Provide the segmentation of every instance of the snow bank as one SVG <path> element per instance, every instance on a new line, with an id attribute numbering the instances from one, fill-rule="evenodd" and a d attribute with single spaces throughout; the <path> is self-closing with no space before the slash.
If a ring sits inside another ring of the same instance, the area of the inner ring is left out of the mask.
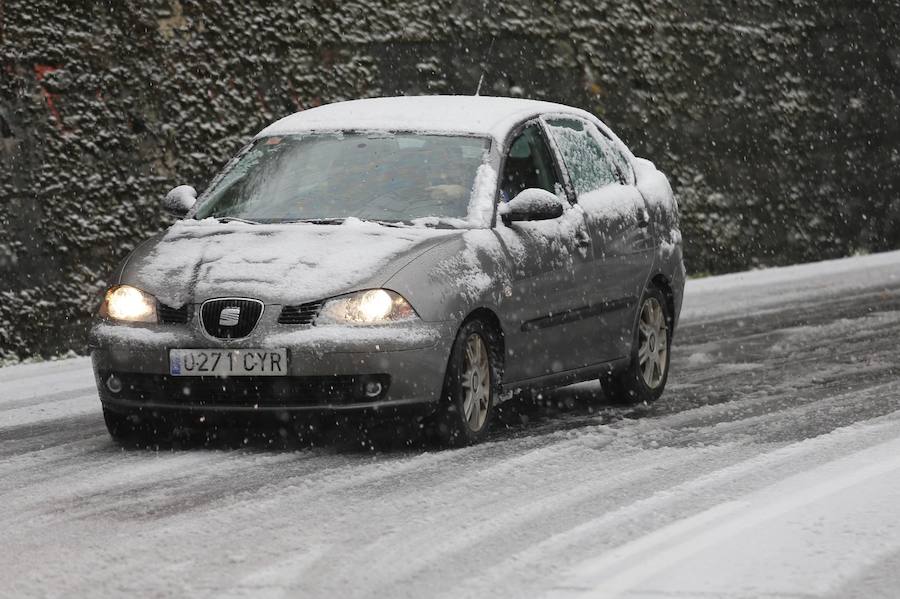
<path id="1" fill-rule="evenodd" d="M 900 284 L 900 275 L 897 268 L 900 263 L 900 251 L 832 260 L 815 263 L 757 270 L 687 281 L 681 318 L 696 321 L 705 321 L 727 314 L 743 315 L 762 312 L 800 301 L 816 301 L 853 291 L 875 291 Z"/>

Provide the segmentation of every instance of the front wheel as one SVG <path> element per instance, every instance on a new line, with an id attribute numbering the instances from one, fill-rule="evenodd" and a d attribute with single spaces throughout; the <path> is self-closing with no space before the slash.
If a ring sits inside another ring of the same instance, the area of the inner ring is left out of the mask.
<path id="1" fill-rule="evenodd" d="M 443 387 L 441 404 L 435 419 L 435 426 L 438 439 L 445 445 L 462 446 L 478 442 L 486 437 L 493 415 L 500 375 L 499 367 L 501 360 L 497 332 L 479 320 L 466 322 L 461 328 L 452 348 Z"/>
<path id="2" fill-rule="evenodd" d="M 632 345 L 631 360 L 626 370 L 618 373 L 613 373 L 601 379 L 606 392 L 612 399 L 627 403 L 650 403 L 660 397 L 667 381 L 670 359 L 671 331 L 671 319 L 665 297 L 659 289 L 652 287 L 646 290 L 642 298 Z"/>
<path id="3" fill-rule="evenodd" d="M 117 443 L 122 446 L 139 448 L 156 446 L 164 436 L 164 430 L 158 422 L 143 417 L 139 414 L 128 412 L 118 412 L 103 406 L 103 414 L 106 427 L 111 438 Z"/>

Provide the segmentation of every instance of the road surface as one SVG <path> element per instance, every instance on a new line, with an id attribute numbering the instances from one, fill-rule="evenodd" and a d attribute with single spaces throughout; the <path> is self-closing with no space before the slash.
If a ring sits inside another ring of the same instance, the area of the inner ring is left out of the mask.
<path id="1" fill-rule="evenodd" d="M 622 408 L 608 404 L 595 383 L 548 392 L 541 407 L 527 409 L 520 420 L 477 447 L 436 452 L 420 446 L 373 451 L 340 441 L 308 448 L 253 439 L 236 450 L 227 444 L 158 450 L 121 450 L 106 436 L 87 358 L 0 368 L 0 596 L 288 597 L 895 597 L 900 585 L 900 350 L 900 252 L 690 281 L 666 395 L 652 407 Z"/>

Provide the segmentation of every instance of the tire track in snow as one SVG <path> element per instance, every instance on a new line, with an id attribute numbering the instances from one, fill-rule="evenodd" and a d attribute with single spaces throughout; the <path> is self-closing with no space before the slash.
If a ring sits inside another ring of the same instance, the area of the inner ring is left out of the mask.
<path id="1" fill-rule="evenodd" d="M 484 510 L 483 515 L 488 522 L 489 534 L 480 535 L 464 528 L 455 531 L 453 526 L 446 529 L 440 525 L 440 521 L 427 520 L 428 531 L 418 539 L 407 530 L 404 539 L 397 539 L 392 533 L 380 539 L 373 545 L 365 545 L 355 551 L 358 567 L 385 573 L 388 578 L 372 578 L 367 580 L 365 588 L 372 590 L 371 584 L 379 584 L 389 588 L 400 581 L 397 576 L 415 575 L 429 566 L 410 565 L 410 559 L 403 559 L 403 553 L 396 548 L 409 545 L 421 557 L 427 554 L 428 560 L 416 560 L 416 564 L 432 564 L 446 556 L 458 553 L 467 553 L 464 549 L 473 543 L 478 543 L 498 532 L 493 520 L 498 514 Z M 555 496 L 550 492 L 541 501 L 545 503 L 538 509 L 529 512 L 527 505 L 517 513 L 513 513 L 511 518 L 503 518 L 504 514 L 499 514 L 502 519 L 499 533 L 503 533 L 506 524 L 513 525 L 509 527 L 515 535 L 516 515 L 533 515 L 532 520 L 544 520 L 567 507 L 564 491 Z M 608 502 L 604 503 L 604 494 L 614 490 L 615 486 L 613 476 L 611 480 L 602 481 L 594 486 L 592 495 L 590 485 L 575 490 L 595 504 L 609 506 Z M 448 490 L 443 485 L 433 488 L 429 487 L 424 495 L 420 492 L 416 495 L 417 501 L 429 503 L 437 510 L 445 510 L 452 506 L 456 497 L 450 495 L 445 502 L 439 504 L 433 503 L 433 495 L 442 496 Z M 679 456 L 674 456 L 672 461 L 681 462 L 686 471 L 676 469 L 666 477 L 658 478 L 681 482 L 695 465 Z M 732 459 L 737 455 L 733 447 L 710 448 L 704 456 L 694 456 L 705 462 L 711 462 L 711 456 L 718 452 L 727 460 Z M 323 563 L 317 565 L 317 569 L 325 573 L 329 573 L 329 564 L 339 563 L 344 567 L 350 567 L 345 556 L 338 559 L 338 555 L 326 555 L 322 557 Z M 614 454 L 632 449 L 632 458 L 634 448 L 623 443 L 616 447 L 603 443 L 603 450 Z M 411 503 L 394 503 L 394 509 L 403 512 L 414 507 Z M 752 441 L 744 439 L 748 454 L 753 451 Z M 532 522 L 527 518 L 519 523 L 519 528 L 528 527 Z M 545 457 L 556 456 L 555 447 L 549 447 Z M 781 418 L 780 414 L 768 414 L 767 418 L 774 420 Z M 629 436 L 634 441 L 640 433 L 632 430 Z M 516 489 L 507 489 L 507 495 L 516 496 Z M 469 480 L 469 489 L 477 489 L 478 485 Z M 448 510 L 445 514 L 453 522 L 453 512 Z M 636 464 L 622 467 L 626 472 Z M 615 471 L 616 465 L 613 461 L 608 464 Z M 434 539 L 443 539 L 439 544 L 432 543 Z M 505 509 L 514 510 L 515 506 L 506 505 Z M 380 567 L 390 564 L 394 563 L 392 568 Z M 407 579 L 405 588 L 413 583 Z M 581 497 L 575 497 L 571 502 L 577 502 Z M 508 465 L 504 462 L 501 469 L 505 469 Z M 661 467 L 667 466 L 664 462 L 657 465 Z M 755 424 L 759 424 L 759 419 L 755 417 Z M 632 485 L 639 477 L 633 477 Z M 382 555 L 381 561 L 375 558 Z M 532 457 L 531 462 L 537 462 Z M 556 506 L 556 499 L 560 500 Z M 517 536 L 522 536 L 520 531 Z"/>
<path id="2" fill-rule="evenodd" d="M 69 419 L 73 416 L 84 414 L 96 414 L 99 410 L 99 400 L 95 389 L 91 389 L 85 394 L 72 396 L 68 394 L 56 395 L 56 399 L 51 399 L 31 405 L 17 407 L 0 411 L 0 435 L 6 435 L 6 429 L 20 429 L 26 427 L 31 427 L 52 421 L 63 421 Z M 16 430 L 11 430 L 9 435 L 14 435 Z"/>
<path id="3" fill-rule="evenodd" d="M 578 523 L 574 526 L 556 533 L 488 567 L 474 584 L 464 586 L 461 596 L 477 596 L 477 589 L 490 588 L 507 580 L 530 573 L 530 589 L 551 586 L 554 575 L 564 586 L 570 584 L 567 576 L 559 571 L 569 565 L 558 559 L 548 567 L 549 556 L 581 556 L 601 549 L 600 555 L 629 542 L 636 536 L 634 522 L 652 521 L 651 531 L 714 507 L 724 499 L 738 500 L 743 496 L 778 481 L 840 458 L 850 452 L 896 439 L 900 434 L 900 413 L 894 412 L 866 426 L 854 424 L 821 436 L 786 445 L 777 445 L 721 468 L 703 471 L 674 485 L 648 489 L 650 493 L 637 496 L 617 507 L 611 506 L 599 516 Z"/>
<path id="4" fill-rule="evenodd" d="M 96 387 L 93 383 L 88 386 L 79 386 L 60 391 L 16 399 L 12 399 L 0 403 L 0 427 L 3 427 L 4 422 L 3 415 L 6 411 L 24 408 L 36 408 L 50 403 L 67 400 L 79 397 L 90 396 L 98 398 Z M 99 407 L 99 400 L 95 408 Z"/>
<path id="5" fill-rule="evenodd" d="M 629 542 L 609 552 L 583 562 L 572 568 L 567 583 L 548 595 L 552 597 L 617 597 L 652 579 L 657 574 L 691 558 L 698 553 L 765 523 L 877 478 L 900 471 L 900 441 L 896 437 L 875 447 L 875 459 L 865 458 L 873 448 L 868 447 L 817 467 L 824 475 L 816 475 L 815 471 L 806 471 L 779 481 L 768 487 L 739 499 L 718 504 L 704 511 L 682 519 Z M 834 467 L 849 461 L 853 466 Z"/>

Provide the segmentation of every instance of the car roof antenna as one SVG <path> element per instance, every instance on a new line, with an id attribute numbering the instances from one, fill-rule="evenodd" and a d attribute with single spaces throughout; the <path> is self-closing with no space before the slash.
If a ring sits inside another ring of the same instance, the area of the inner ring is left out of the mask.
<path id="1" fill-rule="evenodd" d="M 482 85 L 487 68 L 487 64 L 491 57 L 495 38 L 493 35 L 487 52 L 483 62 L 482 70 L 474 96 L 479 96 Z"/>

